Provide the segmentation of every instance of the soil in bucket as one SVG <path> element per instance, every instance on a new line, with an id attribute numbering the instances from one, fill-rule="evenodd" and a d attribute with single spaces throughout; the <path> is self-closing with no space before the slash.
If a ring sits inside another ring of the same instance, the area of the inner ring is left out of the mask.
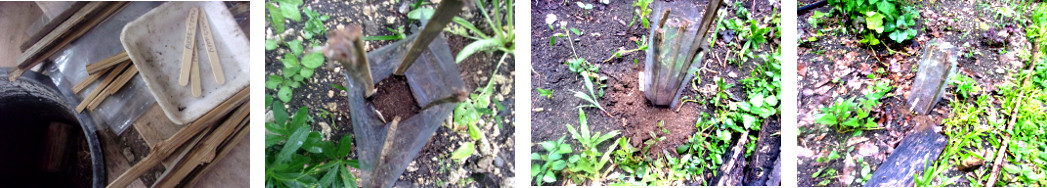
<path id="1" fill-rule="evenodd" d="M 381 115 L 386 121 L 392 121 L 396 117 L 400 117 L 401 121 L 406 119 L 420 112 L 420 108 L 415 100 L 407 82 L 406 77 L 393 75 L 379 82 L 376 86 L 377 92 L 372 96 L 370 101 Z"/>

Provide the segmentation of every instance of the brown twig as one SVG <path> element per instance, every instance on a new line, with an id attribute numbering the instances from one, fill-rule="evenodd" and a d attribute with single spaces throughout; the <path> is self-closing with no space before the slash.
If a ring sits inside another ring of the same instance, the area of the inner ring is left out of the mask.
<path id="1" fill-rule="evenodd" d="M 1003 165 L 1006 161 L 1002 160 L 1008 147 L 1011 137 L 1009 134 L 1004 134 L 1004 140 L 998 150 L 993 163 L 992 171 L 988 179 L 984 185 L 987 186 L 994 186 L 999 176 L 998 175 Z M 1006 129 L 1007 131 L 1012 130 L 1017 119 L 1017 113 L 1025 96 L 1024 90 L 1020 90 L 1019 97 L 1015 102 L 1014 107 L 1012 110 L 1011 118 Z M 1041 54 L 1039 51 L 1039 45 L 1033 43 L 1033 50 L 1034 54 L 1032 58 L 1032 63 L 1028 70 L 1029 74 L 1022 83 L 1022 86 L 1026 85 L 1035 74 L 1033 70 L 1036 66 L 1036 61 L 1040 58 Z"/>

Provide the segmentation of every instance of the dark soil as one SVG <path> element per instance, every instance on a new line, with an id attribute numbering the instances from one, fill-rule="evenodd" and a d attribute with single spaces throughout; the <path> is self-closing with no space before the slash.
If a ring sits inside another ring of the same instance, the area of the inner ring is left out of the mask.
<path id="1" fill-rule="evenodd" d="M 650 33 L 639 22 L 629 25 L 634 16 L 632 2 L 614 1 L 607 5 L 593 1 L 593 9 L 586 11 L 571 2 L 566 3 L 556 0 L 536 0 L 531 4 L 532 40 L 532 89 L 538 88 L 554 90 L 551 98 L 540 96 L 538 92 L 532 92 L 531 152 L 544 152 L 536 143 L 553 141 L 565 136 L 572 148 L 581 148 L 580 144 L 572 140 L 565 126 L 579 126 L 578 107 L 589 103 L 573 96 L 572 91 L 586 92 L 582 76 L 570 71 L 564 61 L 573 58 L 572 51 L 582 58 L 599 67 L 599 75 L 608 79 L 603 82 L 605 95 L 596 100 L 606 109 L 606 113 L 596 108 L 584 108 L 590 130 L 605 133 L 616 130 L 622 132 L 621 138 L 628 139 L 633 146 L 641 146 L 644 141 L 652 139 L 651 133 L 666 139 L 651 146 L 650 157 L 660 157 L 666 151 L 672 151 L 697 132 L 695 122 L 701 113 L 714 113 L 714 107 L 682 102 L 678 109 L 652 105 L 639 89 L 639 77 L 644 65 L 645 51 L 639 51 L 626 54 L 619 58 L 604 62 L 616 51 L 636 48 L 636 41 Z M 732 53 L 725 46 L 728 41 L 720 39 L 702 63 L 705 68 L 700 75 L 701 83 L 695 86 L 702 88 L 712 85 L 713 78 L 722 77 L 729 84 L 739 84 L 738 80 L 745 78 L 761 61 L 753 59 L 740 66 L 726 64 L 726 58 Z M 740 4 L 753 12 L 753 17 L 767 17 L 779 5 L 772 5 L 765 1 L 745 1 Z M 558 28 L 561 22 L 566 22 L 568 28 L 576 28 L 583 34 L 570 36 L 575 40 L 573 50 L 566 38 L 559 37 L 555 45 L 550 46 L 548 41 L 554 34 L 567 32 Z M 768 168 L 773 167 L 780 145 L 778 140 L 761 146 L 766 146 L 768 152 L 774 152 L 773 157 L 767 158 Z M 729 17 L 734 17 L 735 8 L 733 3 L 723 3 L 719 11 Z M 545 20 L 550 13 L 556 16 L 555 30 L 546 24 Z M 772 42 L 759 47 L 763 53 L 777 49 L 777 45 Z M 699 96 L 698 88 L 684 89 L 683 96 Z M 761 129 L 772 134 L 780 131 L 778 121 L 774 119 L 775 126 Z M 735 96 L 744 97 L 744 90 L 736 86 L 730 90 Z M 693 2 L 700 10 L 704 10 L 709 1 L 702 0 Z M 602 151 L 613 143 L 606 142 L 597 147 Z M 780 139 L 780 136 L 769 136 L 768 139 Z M 561 181 L 552 185 L 563 185 Z"/>
<path id="2" fill-rule="evenodd" d="M 984 91 L 975 95 L 991 94 L 999 85 L 1015 81 L 1007 79 L 1023 66 L 1018 59 L 1017 51 L 1026 51 L 1030 48 L 1022 31 L 1008 38 L 1009 43 L 999 46 L 990 46 L 984 36 L 986 27 L 994 29 L 1021 23 L 1009 18 L 998 16 L 997 12 L 1006 3 L 986 1 L 906 1 L 918 10 L 921 16 L 917 21 L 918 35 L 912 40 L 898 44 L 885 37 L 880 40 L 887 45 L 870 46 L 858 43 L 860 37 L 854 35 L 855 25 L 838 14 L 821 19 L 822 33 L 815 42 L 802 42 L 798 48 L 797 76 L 799 93 L 798 106 L 799 149 L 797 181 L 799 186 L 815 186 L 824 180 L 829 180 L 828 186 L 862 186 L 855 180 L 861 176 L 857 171 L 864 165 L 869 165 L 874 172 L 895 149 L 904 136 L 910 134 L 914 128 L 913 115 L 908 112 L 906 99 L 911 89 L 920 57 L 927 42 L 936 38 L 949 42 L 958 47 L 962 53 L 958 58 L 958 73 L 972 77 Z M 878 118 L 878 126 L 884 129 L 865 131 L 861 134 L 839 133 L 829 126 L 814 123 L 824 107 L 831 105 L 834 101 L 855 97 L 862 97 L 876 81 L 889 80 L 894 88 L 874 112 L 873 116 Z M 938 122 L 952 117 L 950 102 L 959 100 L 953 93 L 956 84 L 951 84 L 943 98 L 931 110 L 930 117 Z M 807 20 L 814 11 L 828 13 L 833 8 L 826 6 L 798 16 L 798 39 L 802 40 L 812 36 L 820 29 L 811 27 Z M 832 168 L 840 171 L 841 175 L 834 178 L 811 178 L 813 173 L 824 168 Z M 816 162 L 817 158 L 826 156 L 833 150 L 840 152 L 841 159 L 822 163 Z M 960 178 L 956 186 L 970 186 L 970 182 L 965 178 Z M 963 173 L 952 168 L 945 173 L 953 176 Z M 814 3 L 816 0 L 800 0 L 800 6 Z M 999 110 L 1000 99 L 989 103 Z M 865 164 L 855 164 L 856 158 L 863 158 Z M 876 74 L 879 79 L 868 79 L 869 74 Z M 882 68 L 884 73 L 874 73 Z"/>
<path id="3" fill-rule="evenodd" d="M 381 81 L 376 85 L 377 91 L 372 97 L 371 102 L 386 121 L 391 121 L 398 116 L 402 121 L 416 114 L 420 111 L 420 108 L 413 97 L 405 77 L 399 76 L 391 76 Z"/>
<path id="4" fill-rule="evenodd" d="M 473 156 L 463 164 L 451 160 L 449 154 L 456 148 L 470 140 L 465 130 L 454 129 L 448 124 L 439 129 L 396 183 L 400 187 L 434 186 L 441 187 L 494 187 L 505 185 L 515 175 L 513 163 L 515 159 L 513 143 L 515 113 L 512 112 L 514 104 L 513 86 L 514 62 L 512 55 L 507 56 L 499 70 L 493 70 L 503 54 L 479 52 L 458 63 L 459 71 L 469 90 L 484 86 L 493 75 L 501 80 L 494 83 L 495 99 L 491 103 L 498 103 L 505 107 L 494 113 L 501 118 L 501 122 L 485 119 L 486 125 L 481 127 L 491 145 L 496 146 L 494 167 L 486 169 L 477 167 L 478 154 Z M 323 110 L 330 113 L 323 122 L 319 120 L 314 124 L 314 130 L 323 131 L 325 137 L 334 140 L 343 136 L 352 134 L 352 126 L 349 121 L 348 104 L 345 91 L 334 88 L 330 84 L 345 85 L 345 68 L 330 62 L 316 69 L 313 78 L 309 79 L 299 88 L 294 90 L 293 100 L 285 105 L 290 109 L 307 108 L 310 114 L 323 114 Z M 407 22 L 407 14 L 399 12 L 400 6 L 409 1 L 377 1 L 373 2 L 324 0 L 305 0 L 302 9 L 309 8 L 331 18 L 324 24 L 328 30 L 352 24 L 359 24 L 363 26 L 365 36 L 382 36 L 395 34 L 389 30 L 403 27 L 406 35 L 412 34 L 410 27 L 418 27 L 418 21 Z M 266 76 L 281 75 L 282 64 L 278 58 L 290 50 L 282 46 L 278 49 L 266 52 Z M 274 39 L 279 34 L 286 40 L 300 39 L 303 23 L 285 22 L 286 33 L 273 33 L 273 28 L 267 24 L 266 29 L 266 39 Z M 469 21 L 486 33 L 492 33 L 476 7 L 469 1 L 459 16 Z M 452 54 L 456 54 L 473 40 L 445 32 Z M 389 44 L 395 41 L 366 41 L 368 52 Z M 390 89 L 390 94 L 411 96 L 409 90 Z M 323 36 L 316 36 L 321 46 L 327 39 Z M 276 91 L 267 89 L 266 94 L 275 97 Z M 357 159 L 355 149 L 348 157 Z M 410 106 L 418 108 L 416 103 L 412 101 Z M 423 5 L 434 9 L 436 5 Z M 303 14 L 303 22 L 307 19 Z M 333 125 L 327 124 L 333 121 Z"/>

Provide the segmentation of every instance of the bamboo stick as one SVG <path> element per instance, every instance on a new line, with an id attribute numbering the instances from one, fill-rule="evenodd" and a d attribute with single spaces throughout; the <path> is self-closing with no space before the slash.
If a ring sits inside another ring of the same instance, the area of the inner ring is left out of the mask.
<path id="1" fill-rule="evenodd" d="M 102 76 L 109 72 L 113 69 L 113 67 L 109 67 L 97 73 L 91 74 L 90 73 L 87 77 L 72 88 L 74 94 L 77 94 L 92 83 Z"/>
<path id="2" fill-rule="evenodd" d="M 138 73 L 138 69 L 134 66 L 129 66 L 113 83 L 112 82 L 108 88 L 107 86 L 107 91 L 102 94 L 111 95 L 112 95 L 116 93 L 118 91 Z"/>
<path id="3" fill-rule="evenodd" d="M 249 113 L 249 103 L 244 103 L 227 119 L 210 133 L 205 136 L 200 142 L 187 149 L 190 151 L 171 168 L 167 170 L 154 185 L 154 187 L 173 187 L 183 180 L 197 167 L 205 163 L 209 163 L 214 157 L 216 151 L 217 145 L 222 143 L 228 137 L 238 131 L 241 123 Z"/>
<path id="4" fill-rule="evenodd" d="M 105 70 L 108 68 L 124 62 L 130 60 L 128 55 L 126 51 L 123 51 L 119 53 L 98 61 L 98 62 L 86 65 L 86 70 L 89 74 L 93 74 Z"/>
<path id="5" fill-rule="evenodd" d="M 216 159 L 220 159 L 225 157 L 234 147 L 235 145 L 239 143 L 245 138 L 249 135 L 250 128 L 249 119 L 245 119 L 240 125 L 241 129 L 237 132 L 235 136 L 231 137 L 224 142 L 219 149 Z M 191 173 L 189 177 L 195 177 L 202 174 L 206 173 L 213 165 L 209 164 L 198 168 Z M 195 184 L 200 179 L 196 178 L 192 178 L 183 181 L 185 187 L 196 187 Z"/>
<path id="6" fill-rule="evenodd" d="M 42 28 L 31 37 L 20 45 L 20 50 L 24 51 L 26 50 L 39 41 L 46 35 L 52 31 L 58 26 L 63 23 L 68 19 L 74 14 L 78 12 L 81 8 L 85 6 L 88 2 L 84 2 L 76 2 L 64 10 L 60 14 L 53 18 Z"/>
<path id="7" fill-rule="evenodd" d="M 186 26 L 186 33 L 184 41 L 184 45 L 183 49 L 181 70 L 179 78 L 179 83 L 182 87 L 188 85 L 190 77 L 191 62 L 191 58 L 195 59 L 193 53 L 195 49 L 196 44 L 195 43 L 197 26 L 198 12 L 198 8 L 194 7 L 190 9 L 190 10 L 185 22 Z"/>
<path id="8" fill-rule="evenodd" d="M 58 51 L 62 49 L 71 42 L 77 39 L 88 31 L 102 22 L 109 19 L 117 12 L 125 7 L 128 2 L 116 2 L 114 3 L 104 4 L 101 10 L 94 12 L 88 20 L 84 23 L 77 25 L 73 31 L 61 30 L 62 34 L 54 35 L 58 38 L 51 39 L 45 37 L 47 43 L 34 45 L 30 50 L 35 50 L 30 53 L 23 53 L 20 59 L 19 69 L 24 69 L 21 71 L 13 72 L 8 78 L 13 81 L 19 77 L 28 69 L 38 64 Z M 56 39 L 60 40 L 56 45 L 51 43 Z M 43 48 L 46 47 L 46 51 L 40 52 L 41 48 Z M 30 60 L 25 62 L 23 58 Z M 73 32 L 71 33 L 64 33 L 66 32 Z"/>
<path id="9" fill-rule="evenodd" d="M 167 157 L 187 141 L 204 129 L 208 127 L 210 123 L 225 115 L 238 105 L 247 101 L 249 93 L 250 86 L 242 89 L 237 93 L 192 123 L 184 127 L 165 141 L 160 142 L 155 145 L 147 156 L 119 176 L 106 187 L 113 188 L 120 187 L 120 188 L 128 186 L 133 180 L 137 178 L 146 171 L 160 163 L 161 160 Z"/>
<path id="10" fill-rule="evenodd" d="M 217 85 L 223 85 L 225 82 L 224 74 L 217 51 L 217 49 L 213 40 L 212 31 L 210 25 L 206 12 L 202 11 L 200 13 L 201 16 L 199 20 L 200 27 L 200 31 L 208 57 L 209 63 L 211 66 Z"/>
<path id="11" fill-rule="evenodd" d="M 98 84 L 93 91 L 82 100 L 80 104 L 76 108 L 77 112 L 83 112 L 84 109 L 88 107 L 89 104 L 93 102 L 102 92 L 122 71 L 126 69 L 126 67 L 131 63 L 123 63 L 108 73 L 101 83 Z"/>

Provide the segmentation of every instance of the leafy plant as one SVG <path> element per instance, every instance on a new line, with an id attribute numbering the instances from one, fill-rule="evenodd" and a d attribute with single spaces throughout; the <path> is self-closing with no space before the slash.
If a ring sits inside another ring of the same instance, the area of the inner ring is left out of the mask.
<path id="1" fill-rule="evenodd" d="M 630 27 L 638 20 L 640 20 L 644 28 L 649 28 L 649 21 L 647 17 L 651 12 L 653 10 L 647 7 L 654 1 L 652 0 L 634 0 L 633 7 L 637 7 L 634 10 L 635 15 L 631 22 L 628 24 Z"/>
<path id="2" fill-rule="evenodd" d="M 586 15 L 587 15 L 587 13 L 593 9 L 593 5 L 588 3 L 576 2 L 576 5 L 581 8 L 583 9 L 583 14 Z"/>
<path id="3" fill-rule="evenodd" d="M 567 165 L 564 155 L 569 154 L 573 152 L 569 145 L 564 143 L 565 137 L 561 137 L 556 142 L 548 141 L 543 142 L 539 145 L 548 152 L 544 155 L 537 153 L 531 153 L 531 160 L 542 162 L 540 165 L 531 165 L 531 178 L 536 185 L 542 185 L 542 183 L 552 183 L 557 181 L 556 173 L 564 170 Z"/>
<path id="4" fill-rule="evenodd" d="M 603 62 L 608 62 L 613 59 L 616 58 L 620 58 L 625 54 L 631 53 L 637 51 L 644 51 L 648 49 L 648 47 L 647 40 L 645 35 L 641 36 L 641 39 L 636 41 L 637 47 L 638 48 L 627 50 L 621 50 L 614 52 L 614 54 L 606 60 Z"/>
<path id="5" fill-rule="evenodd" d="M 582 92 L 571 90 L 574 94 L 574 96 L 579 98 L 587 102 L 589 102 L 590 103 L 584 107 L 596 107 L 605 113 L 606 113 L 610 114 L 603 108 L 602 107 L 597 100 L 599 98 L 594 91 L 593 84 L 589 77 L 584 77 L 583 79 L 585 84 L 585 88 L 590 92 L 587 94 Z"/>
<path id="6" fill-rule="evenodd" d="M 917 35 L 917 28 L 912 28 L 916 24 L 915 19 L 919 17 L 919 13 L 913 7 L 897 5 L 902 1 L 896 0 L 829 0 L 828 3 L 847 16 L 852 20 L 863 22 L 867 30 L 859 33 L 859 35 L 866 37 L 859 42 L 875 45 L 880 43 L 876 36 L 886 35 L 892 40 L 898 43 L 911 39 Z"/>
<path id="7" fill-rule="evenodd" d="M 288 102 L 292 99 L 293 89 L 300 87 L 307 79 L 312 77 L 315 69 L 322 65 L 325 59 L 322 53 L 316 52 L 306 54 L 299 60 L 298 55 L 302 53 L 302 44 L 298 39 L 293 41 L 284 43 L 290 49 L 292 53 L 287 53 L 280 59 L 284 66 L 282 72 L 282 76 L 276 75 L 270 75 L 266 81 L 266 89 L 278 89 L 277 95 L 281 101 Z"/>
<path id="8" fill-rule="evenodd" d="M 267 187 L 356 187 L 356 180 L 347 168 L 351 167 L 358 168 L 358 160 L 345 158 L 351 150 L 352 141 L 348 135 L 342 137 L 338 144 L 328 141 L 324 141 L 320 132 L 312 131 L 309 124 L 311 120 L 305 107 L 299 109 L 292 117 L 288 115 L 281 102 L 272 100 L 272 96 L 266 96 L 266 104 L 272 103 L 274 122 L 266 122 L 265 150 L 266 154 L 265 182 Z M 265 108 L 270 109 L 269 104 Z"/>
<path id="9" fill-rule="evenodd" d="M 276 33 L 283 33 L 285 29 L 285 24 L 284 26 L 285 19 L 289 19 L 295 21 L 301 21 L 301 14 L 299 11 L 298 7 L 302 4 L 302 0 L 274 0 L 276 1 L 267 2 L 265 6 L 268 11 L 268 18 L 266 21 L 275 29 Z"/>
<path id="10" fill-rule="evenodd" d="M 552 89 L 548 89 L 536 88 L 539 93 L 540 96 L 547 97 L 549 99 L 551 99 L 553 92 L 553 90 Z"/>
<path id="11" fill-rule="evenodd" d="M 302 34 L 304 39 L 311 39 L 315 36 L 321 36 L 326 34 L 326 30 L 323 24 L 323 22 L 327 21 L 330 17 L 327 15 L 322 15 L 308 8 L 306 8 L 304 12 L 309 19 L 305 22 Z"/>
<path id="12" fill-rule="evenodd" d="M 874 116 L 871 116 L 872 111 L 879 106 L 880 101 L 891 88 L 889 85 L 890 81 L 885 81 L 875 84 L 871 92 L 866 94 L 864 98 L 860 99 L 856 104 L 853 97 L 846 100 L 838 100 L 830 106 L 821 109 L 824 114 L 819 114 L 816 123 L 833 126 L 840 132 L 844 132 L 878 129 Z"/>
<path id="13" fill-rule="evenodd" d="M 610 158 L 609 156 L 617 146 L 613 144 L 604 152 L 599 152 L 596 148 L 598 145 L 618 135 L 618 131 L 614 130 L 605 134 L 598 132 L 591 133 L 589 129 L 586 117 L 584 111 L 578 108 L 579 114 L 580 131 L 576 131 L 575 128 L 568 124 L 565 125 L 572 137 L 582 145 L 583 149 L 579 155 L 572 155 L 568 160 L 568 165 L 571 171 L 581 173 L 590 180 L 596 181 L 602 178 L 601 171 Z"/>
<path id="14" fill-rule="evenodd" d="M 515 5 L 513 0 L 489 0 L 485 5 L 484 0 L 476 0 L 476 6 L 490 28 L 494 34 L 489 35 L 484 33 L 467 20 L 459 17 L 454 17 L 452 21 L 460 27 L 447 27 L 448 32 L 475 40 L 475 41 L 465 46 L 456 56 L 455 61 L 459 63 L 476 52 L 489 52 L 498 51 L 503 52 L 500 62 L 504 61 L 507 56 L 515 53 L 515 44 L 514 9 Z M 503 24 L 503 19 L 506 20 Z"/>

